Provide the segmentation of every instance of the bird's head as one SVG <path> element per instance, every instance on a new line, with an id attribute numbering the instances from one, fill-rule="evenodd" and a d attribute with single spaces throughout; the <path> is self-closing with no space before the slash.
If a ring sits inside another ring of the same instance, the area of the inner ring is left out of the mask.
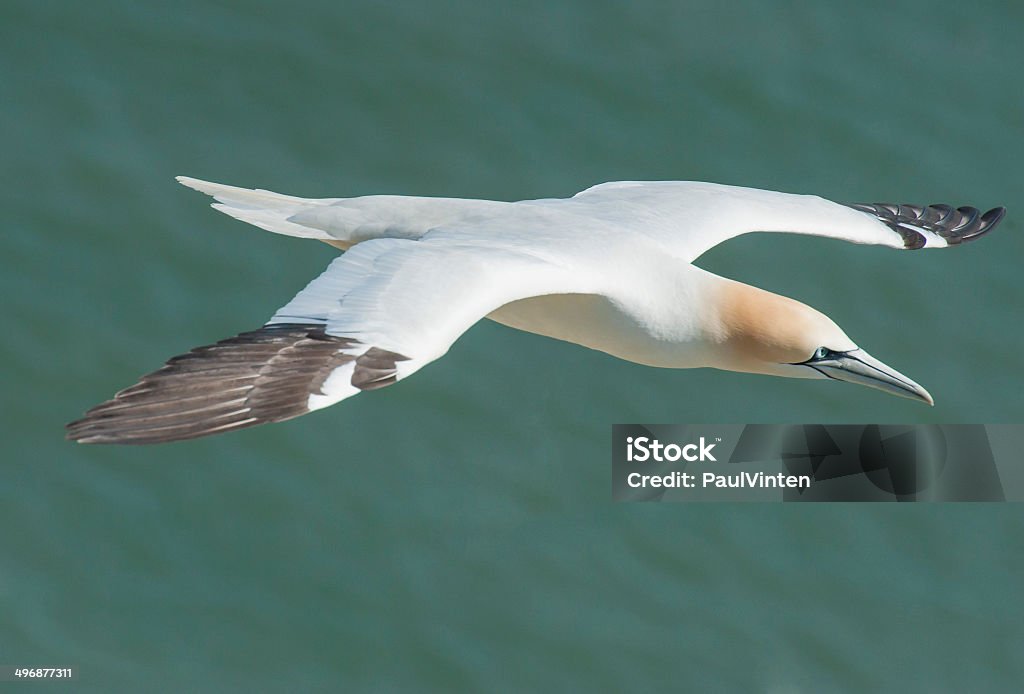
<path id="1" fill-rule="evenodd" d="M 717 344 L 719 357 L 714 366 L 730 370 L 799 378 L 827 378 L 855 383 L 879 389 L 892 394 L 934 404 L 930 394 L 920 385 L 871 356 L 848 337 L 843 330 L 824 314 L 800 302 L 747 285 L 730 281 L 723 288 L 712 337 Z"/>

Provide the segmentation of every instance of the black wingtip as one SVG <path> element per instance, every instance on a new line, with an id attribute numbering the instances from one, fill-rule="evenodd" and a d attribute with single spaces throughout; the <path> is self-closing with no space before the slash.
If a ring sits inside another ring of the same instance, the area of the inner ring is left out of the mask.
<path id="1" fill-rule="evenodd" d="M 978 208 L 967 206 L 955 208 L 945 204 L 935 204 L 924 206 L 905 204 L 879 203 L 868 204 L 856 203 L 848 206 L 873 216 L 899 234 L 905 249 L 912 250 L 923 248 L 927 245 L 926 232 L 944 240 L 948 246 L 971 242 L 990 232 L 1005 217 L 1006 207 L 993 208 L 982 214 Z"/>
<path id="2" fill-rule="evenodd" d="M 323 394 L 323 385 L 336 369 L 354 362 L 350 384 L 358 390 L 380 389 L 397 381 L 397 364 L 409 357 L 373 346 L 351 353 L 362 344 L 355 339 L 328 334 L 323 326 L 312 324 L 272 324 L 171 358 L 163 367 L 142 377 L 137 383 L 116 393 L 113 398 L 88 410 L 83 417 L 66 425 L 66 439 L 85 444 L 152 444 L 191 439 L 288 419 L 308 413 L 310 395 Z"/>
<path id="3" fill-rule="evenodd" d="M 988 210 L 980 218 L 980 222 L 976 230 L 971 233 L 963 235 L 961 241 L 965 243 L 973 241 L 988 233 L 1000 223 L 1005 216 L 1006 212 L 1006 208 L 1002 206 Z"/>
<path id="4" fill-rule="evenodd" d="M 152 444 L 196 438 L 292 418 L 308 412 L 308 396 L 318 391 L 335 368 L 355 359 L 342 350 L 353 340 L 326 334 L 322 326 L 303 324 L 278 324 L 266 326 L 172 358 L 160 369 L 144 376 L 134 385 L 120 391 L 112 398 L 88 410 L 83 417 L 66 425 L 66 439 L 85 444 Z"/>

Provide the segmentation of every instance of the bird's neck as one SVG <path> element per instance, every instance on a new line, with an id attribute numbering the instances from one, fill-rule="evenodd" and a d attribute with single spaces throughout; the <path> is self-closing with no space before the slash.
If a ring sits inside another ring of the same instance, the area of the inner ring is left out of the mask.
<path id="1" fill-rule="evenodd" d="M 802 361 L 808 357 L 808 335 L 812 329 L 811 322 L 819 317 L 817 312 L 796 300 L 728 279 L 718 277 L 711 295 L 713 299 L 709 303 L 714 309 L 705 314 L 702 329 L 703 338 L 709 346 L 710 366 L 729 370 L 776 375 L 790 375 L 788 365 Z"/>

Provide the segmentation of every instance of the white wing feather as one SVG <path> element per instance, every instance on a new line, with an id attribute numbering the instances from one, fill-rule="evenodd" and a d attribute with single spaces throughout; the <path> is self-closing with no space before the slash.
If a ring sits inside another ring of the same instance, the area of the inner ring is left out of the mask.
<path id="1" fill-rule="evenodd" d="M 666 181 L 662 182 L 618 182 L 601 184 L 580 192 L 570 200 L 587 210 L 586 214 L 619 224 L 623 230 L 649 237 L 663 247 L 665 251 L 687 261 L 692 261 L 711 248 L 733 237 L 760 231 L 805 234 L 839 239 L 855 243 L 904 248 L 901 236 L 868 214 L 816 196 L 791 194 L 707 183 Z"/>
<path id="2" fill-rule="evenodd" d="M 585 269 L 563 265 L 509 245 L 494 247 L 462 243 L 441 237 L 421 240 L 381 239 L 362 243 L 332 262 L 326 271 L 277 312 L 267 324 L 319 323 L 325 325 L 328 334 L 355 340 L 350 352 L 357 356 L 375 347 L 404 357 L 396 365 L 399 380 L 445 354 L 459 336 L 487 314 L 514 300 L 551 294 L 596 292 L 599 282 Z M 326 382 L 322 396 L 314 396 L 310 406 L 322 407 L 359 392 L 348 383 L 351 372 Z"/>

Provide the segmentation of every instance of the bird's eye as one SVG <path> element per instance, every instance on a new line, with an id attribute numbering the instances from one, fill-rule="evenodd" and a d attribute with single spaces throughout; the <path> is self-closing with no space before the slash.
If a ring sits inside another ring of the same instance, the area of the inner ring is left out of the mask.
<path id="1" fill-rule="evenodd" d="M 814 358 L 819 360 L 825 358 L 831 351 L 823 347 L 819 347 L 814 354 Z"/>

